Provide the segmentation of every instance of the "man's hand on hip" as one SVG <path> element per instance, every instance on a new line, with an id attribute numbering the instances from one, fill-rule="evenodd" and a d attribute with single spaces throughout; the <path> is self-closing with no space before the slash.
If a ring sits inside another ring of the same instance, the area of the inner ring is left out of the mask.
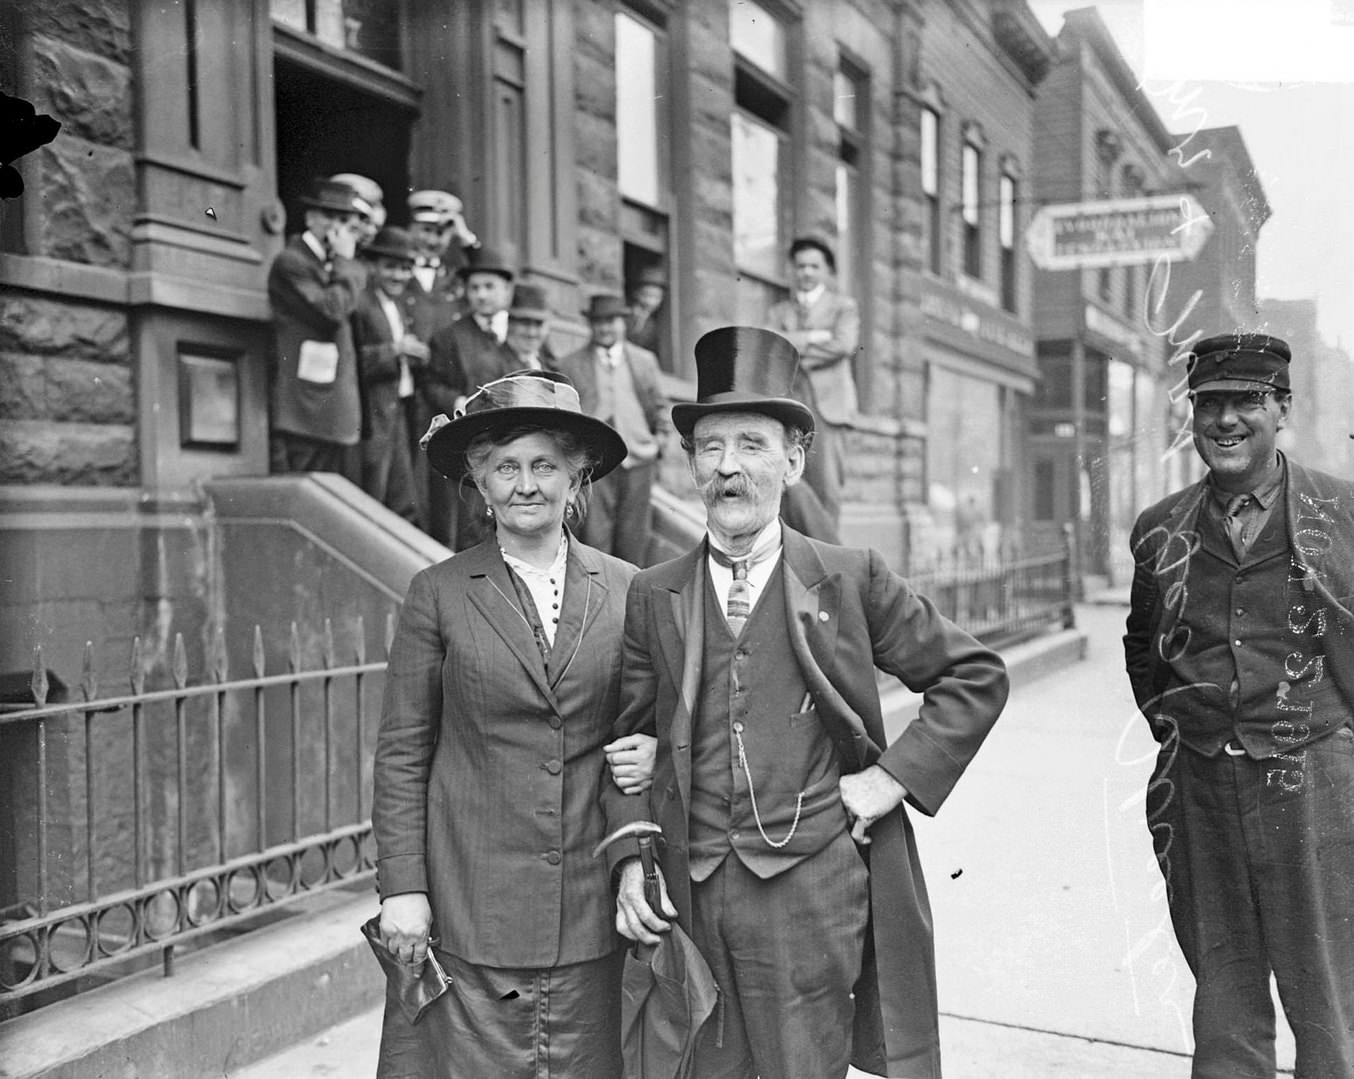
<path id="1" fill-rule="evenodd" d="M 871 842 L 867 832 L 871 825 L 899 805 L 906 795 L 906 790 L 899 782 L 879 765 L 872 765 L 862 771 L 840 777 L 839 788 L 842 802 L 852 823 L 851 836 L 857 844 L 866 845 Z"/>

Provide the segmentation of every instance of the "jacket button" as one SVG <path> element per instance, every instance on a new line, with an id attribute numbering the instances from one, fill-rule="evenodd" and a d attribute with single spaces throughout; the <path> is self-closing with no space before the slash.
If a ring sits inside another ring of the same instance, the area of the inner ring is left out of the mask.
<path id="1" fill-rule="evenodd" d="M 546 761 L 544 766 L 546 771 L 552 775 L 558 775 L 562 769 L 562 764 L 557 758 Z"/>
<path id="2" fill-rule="evenodd" d="M 559 716 L 553 714 L 548 718 L 548 723 L 551 728 L 557 730 L 562 726 L 562 721 Z"/>
<path id="3" fill-rule="evenodd" d="M 559 865 L 562 859 L 560 852 L 552 849 L 546 852 L 545 859 L 550 865 Z"/>
<path id="4" fill-rule="evenodd" d="M 830 617 L 829 613 L 825 611 L 820 611 L 818 614 L 819 621 L 824 622 L 828 621 Z"/>

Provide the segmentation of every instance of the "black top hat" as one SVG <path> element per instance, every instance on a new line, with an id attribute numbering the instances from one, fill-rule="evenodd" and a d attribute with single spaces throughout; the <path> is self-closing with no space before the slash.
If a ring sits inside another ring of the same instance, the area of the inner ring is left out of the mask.
<path id="1" fill-rule="evenodd" d="M 1203 339 L 1195 345 L 1186 360 L 1189 390 L 1226 391 L 1247 391 L 1262 389 L 1290 390 L 1289 366 L 1292 353 L 1287 342 L 1267 334 L 1234 332 Z"/>
<path id="2" fill-rule="evenodd" d="M 772 331 L 753 327 L 729 326 L 710 331 L 699 339 L 694 349 L 698 378 L 696 403 L 678 403 L 671 408 L 674 425 L 683 437 L 689 438 L 697 420 L 703 416 L 719 412 L 752 412 L 767 415 L 787 425 L 809 432 L 814 431 L 814 418 L 809 408 L 790 396 L 800 361 L 799 353 L 787 339 Z"/>
<path id="3" fill-rule="evenodd" d="M 309 192 L 299 197 L 298 201 L 305 207 L 335 213 L 344 213 L 357 214 L 361 211 L 356 190 L 344 183 L 322 178 L 314 180 Z"/>
<path id="4" fill-rule="evenodd" d="M 382 257 L 413 262 L 416 256 L 412 239 L 407 230 L 396 226 L 385 226 L 378 231 L 371 241 L 363 250 L 363 254 L 372 258 Z"/>
<path id="5" fill-rule="evenodd" d="M 591 478 L 597 480 L 618 466 L 629 452 L 621 435 L 604 422 L 582 412 L 578 393 L 566 376 L 552 372 L 520 369 L 485 385 L 467 399 L 464 409 L 448 422 L 444 414 L 436 416 L 421 442 L 433 467 L 449 479 L 458 482 L 466 473 L 465 449 L 480 434 L 527 424 L 573 432 L 587 445 L 594 459 Z"/>
<path id="6" fill-rule="evenodd" d="M 609 319 L 617 317 L 629 317 L 630 308 L 622 297 L 614 294 L 601 293 L 591 297 L 587 308 L 581 313 L 588 321 Z"/>
<path id="7" fill-rule="evenodd" d="M 516 275 L 516 270 L 506 258 L 492 248 L 481 246 L 470 249 L 467 253 L 467 261 L 457 269 L 458 276 L 464 279 L 475 273 L 493 273 L 512 281 Z"/>
<path id="8" fill-rule="evenodd" d="M 509 319 L 530 319 L 542 321 L 546 320 L 550 313 L 545 291 L 542 287 L 534 284 L 521 283 L 516 285 L 508 312 Z"/>

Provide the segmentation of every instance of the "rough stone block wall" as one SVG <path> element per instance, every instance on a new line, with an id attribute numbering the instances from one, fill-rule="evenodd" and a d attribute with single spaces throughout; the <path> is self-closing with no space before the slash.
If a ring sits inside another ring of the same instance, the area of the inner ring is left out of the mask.
<path id="1" fill-rule="evenodd" d="M 25 206 L 27 248 L 18 254 L 123 270 L 130 267 L 132 222 L 136 204 L 131 15 L 128 0 L 47 0 L 21 6 L 20 89 L 38 111 L 59 118 L 63 126 L 55 141 L 33 154 L 34 181 L 25 197 L 38 203 Z M 135 395 L 128 318 L 124 311 L 70 297 L 7 289 L 0 307 L 0 483 L 134 485 L 139 481 Z"/>
<path id="2" fill-rule="evenodd" d="M 110 485 L 133 485 L 138 481 L 135 409 L 127 315 L 121 310 L 15 290 L 0 298 L 0 449 L 0 483 L 26 484 L 43 483 Z"/>

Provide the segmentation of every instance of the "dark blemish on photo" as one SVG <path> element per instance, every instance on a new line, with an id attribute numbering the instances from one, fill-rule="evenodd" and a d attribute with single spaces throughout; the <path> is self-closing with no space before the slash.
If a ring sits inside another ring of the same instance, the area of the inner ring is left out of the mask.
<path id="1" fill-rule="evenodd" d="M 39 115 L 31 103 L 0 91 L 0 199 L 19 198 L 25 189 L 22 176 L 11 164 L 19 158 L 54 140 L 61 127 L 60 122 L 45 114 Z"/>

